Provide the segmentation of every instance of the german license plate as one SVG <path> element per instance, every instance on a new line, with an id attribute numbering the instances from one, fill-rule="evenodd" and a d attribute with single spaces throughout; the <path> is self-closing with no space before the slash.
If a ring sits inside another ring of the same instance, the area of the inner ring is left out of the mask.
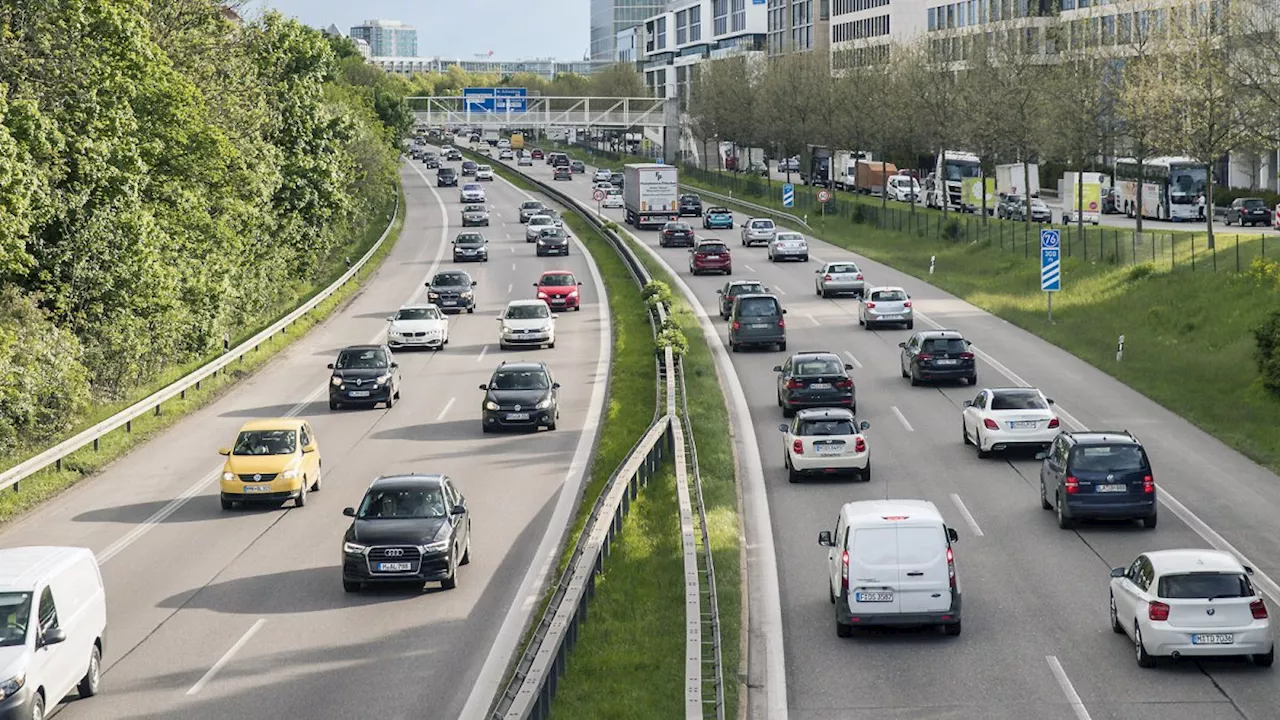
<path id="1" fill-rule="evenodd" d="M 959 361 L 955 359 L 940 359 L 936 361 L 938 365 L 946 365 L 948 366 L 953 365 L 957 365 Z"/>
<path id="2" fill-rule="evenodd" d="M 442 305 L 448 306 L 452 306 L 456 305 L 457 301 L 453 300 L 444 300 Z"/>
<path id="3" fill-rule="evenodd" d="M 750 327 L 755 328 L 766 328 L 770 326 L 766 323 L 754 323 L 750 325 Z"/>
<path id="4" fill-rule="evenodd" d="M 901 315 L 884 315 L 879 318 L 885 320 L 899 320 L 903 319 Z"/>
<path id="5" fill-rule="evenodd" d="M 400 572 L 412 570 L 412 563 L 408 562 L 384 562 L 382 563 L 378 563 L 378 571 L 383 572 Z"/>
<path id="6" fill-rule="evenodd" d="M 1018 429 L 1032 429 L 1036 427 L 1038 423 L 1035 421 L 1012 421 L 1010 424 L 1011 428 Z"/>
<path id="7" fill-rule="evenodd" d="M 843 450 L 843 445 L 836 445 L 820 445 L 815 448 L 818 455 L 829 456 L 842 454 Z"/>
<path id="8" fill-rule="evenodd" d="M 1096 486 L 1096 491 L 1102 493 L 1115 493 L 1124 492 L 1127 490 L 1127 486 L 1123 484 L 1105 484 Z"/>
<path id="9" fill-rule="evenodd" d="M 266 493 L 271 491 L 270 485 L 246 485 L 243 489 L 246 494 Z"/>
<path id="10" fill-rule="evenodd" d="M 1196 634 L 1192 636 L 1192 644 L 1203 645 L 1216 645 L 1231 644 L 1235 641 L 1233 634 Z"/>
<path id="11" fill-rule="evenodd" d="M 855 592 L 855 600 L 858 602 L 892 602 L 894 598 L 893 592 Z"/>
<path id="12" fill-rule="evenodd" d="M 562 299 L 553 299 L 552 302 L 554 304 L 562 304 L 566 302 L 565 299 L 560 298 Z"/>
<path id="13" fill-rule="evenodd" d="M 529 413 L 507 413 L 507 420 L 528 420 L 530 417 Z"/>
<path id="14" fill-rule="evenodd" d="M 829 383 L 813 383 L 808 387 L 815 390 L 822 390 L 831 389 L 832 385 Z"/>
<path id="15" fill-rule="evenodd" d="M 370 391 L 359 390 L 357 391 L 350 391 L 349 395 L 352 397 L 367 397 L 370 395 Z"/>

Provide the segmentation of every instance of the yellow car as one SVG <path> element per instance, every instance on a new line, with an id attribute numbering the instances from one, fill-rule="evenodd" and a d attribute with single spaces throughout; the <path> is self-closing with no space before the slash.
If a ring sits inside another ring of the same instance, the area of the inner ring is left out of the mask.
<path id="1" fill-rule="evenodd" d="M 315 435 L 308 422 L 298 419 L 270 419 L 249 421 L 241 429 L 232 448 L 220 448 L 219 453 L 227 458 L 220 483 L 222 508 L 229 511 L 237 503 L 281 501 L 292 499 L 296 507 L 305 506 L 308 492 L 321 490 L 321 459 Z"/>

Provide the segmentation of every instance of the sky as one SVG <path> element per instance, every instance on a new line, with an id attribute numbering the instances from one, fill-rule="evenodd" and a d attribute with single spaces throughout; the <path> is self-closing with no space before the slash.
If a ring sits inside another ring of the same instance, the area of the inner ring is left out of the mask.
<path id="1" fill-rule="evenodd" d="M 397 20 L 416 27 L 418 34 L 418 55 L 426 57 L 440 56 L 452 60 L 469 60 L 493 50 L 493 60 L 514 60 L 549 57 L 561 60 L 581 60 L 589 45 L 589 0 L 362 0 L 253 0 L 243 11 L 247 18 L 265 9 L 273 9 L 313 27 L 324 28 L 333 23 L 347 35 L 351 27 L 369 19 Z"/>

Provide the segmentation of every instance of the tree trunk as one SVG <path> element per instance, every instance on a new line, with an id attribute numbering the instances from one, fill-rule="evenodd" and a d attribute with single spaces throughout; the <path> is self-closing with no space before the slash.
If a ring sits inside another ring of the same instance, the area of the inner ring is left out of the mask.
<path id="1" fill-rule="evenodd" d="M 1032 205 L 1029 178 L 1030 173 L 1029 168 L 1030 163 L 1025 158 L 1022 162 L 1024 171 L 1024 185 L 1025 223 L 1032 223 L 1032 213 L 1031 209 Z"/>
<path id="2" fill-rule="evenodd" d="M 887 186 L 889 178 L 887 174 L 887 153 L 883 153 L 881 162 L 882 178 L 882 210 L 881 217 L 883 218 L 887 212 Z M 855 167 L 855 184 L 856 182 L 856 165 Z M 856 186 L 854 191 L 856 194 Z"/>
<path id="3" fill-rule="evenodd" d="M 940 205 L 942 210 L 944 222 L 947 216 L 949 200 L 949 189 L 946 168 L 946 151 L 942 150 L 939 155 L 940 159 L 939 166 L 940 173 L 938 173 L 937 180 L 935 187 L 940 186 L 941 190 Z"/>
<path id="4" fill-rule="evenodd" d="M 1076 193 L 1077 195 L 1075 212 L 1079 237 L 1083 240 L 1084 234 L 1083 205 L 1083 184 L 1084 162 L 1080 163 L 1078 173 L 1076 186 Z M 1101 207 L 1098 212 L 1101 213 Z"/>
<path id="5" fill-rule="evenodd" d="M 981 184 L 982 210 L 982 222 L 985 228 L 989 223 L 988 206 L 988 198 L 986 188 L 986 183 L 985 168 L 980 165 L 980 171 L 979 180 Z"/>
<path id="6" fill-rule="evenodd" d="M 1214 184 L 1213 171 L 1210 163 L 1206 163 L 1205 217 L 1207 234 L 1207 243 L 1210 250 L 1216 247 L 1213 221 L 1214 217 L 1212 200 L 1213 196 Z M 1243 227 L 1243 222 L 1239 224 Z"/>

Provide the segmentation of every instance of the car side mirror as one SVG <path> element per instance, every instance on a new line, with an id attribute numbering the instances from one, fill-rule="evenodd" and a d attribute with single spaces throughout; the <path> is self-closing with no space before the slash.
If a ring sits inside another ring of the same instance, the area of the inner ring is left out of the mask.
<path id="1" fill-rule="evenodd" d="M 356 515 L 356 511 L 354 507 L 347 507 L 343 509 L 342 514 L 347 517 L 352 517 L 353 519 Z"/>
<path id="2" fill-rule="evenodd" d="M 852 365 L 848 363 L 844 364 L 844 368 L 846 371 L 850 371 L 854 369 Z"/>
<path id="3" fill-rule="evenodd" d="M 470 283 L 471 287 L 474 287 L 478 285 L 478 281 L 473 281 Z"/>
<path id="4" fill-rule="evenodd" d="M 43 632 L 40 637 L 40 642 L 41 646 L 46 646 L 64 643 L 67 639 L 66 631 L 61 627 L 49 629 Z"/>
<path id="5" fill-rule="evenodd" d="M 466 513 L 466 508 L 462 505 L 454 505 L 451 510 L 451 515 L 461 515 Z"/>
<path id="6" fill-rule="evenodd" d="M 959 538 L 957 531 L 953 528 L 947 527 L 947 535 L 950 542 L 958 542 Z"/>
<path id="7" fill-rule="evenodd" d="M 783 423 L 778 425 L 778 427 L 779 431 L 784 432 L 784 433 L 788 431 L 790 427 L 785 423 Z"/>
<path id="8" fill-rule="evenodd" d="M 334 364 L 332 363 L 330 363 L 325 366 L 329 369 L 334 369 Z"/>
<path id="9" fill-rule="evenodd" d="M 904 348 L 905 350 L 906 344 L 905 342 L 899 342 L 898 345 L 900 348 Z"/>
<path id="10" fill-rule="evenodd" d="M 396 369 L 400 368 L 398 362 L 394 362 L 390 363 L 390 368 L 392 369 Z"/>
<path id="11" fill-rule="evenodd" d="M 583 284 L 580 280 L 578 283 L 577 281 L 577 286 L 582 286 Z"/>
<path id="12" fill-rule="evenodd" d="M 386 318 L 388 322 L 392 322 L 396 319 L 395 318 L 394 316 L 390 316 Z"/>
<path id="13" fill-rule="evenodd" d="M 724 294 L 723 290 L 719 289 L 717 289 L 716 292 L 717 295 L 722 295 Z"/>
<path id="14" fill-rule="evenodd" d="M 1250 566 L 1243 566 L 1244 569 L 1247 575 L 1251 576 L 1254 575 L 1254 569 Z"/>
<path id="15" fill-rule="evenodd" d="M 428 287 L 428 289 L 431 285 L 430 282 L 426 282 L 425 284 L 424 282 L 424 287 Z"/>
<path id="16" fill-rule="evenodd" d="M 969 346 L 973 345 L 972 344 L 972 342 L 968 340 L 965 340 L 965 344 Z"/>
<path id="17" fill-rule="evenodd" d="M 535 288 L 539 286 L 536 282 L 532 284 Z"/>
<path id="18" fill-rule="evenodd" d="M 782 312 L 782 314 L 786 315 L 788 311 L 785 309 L 783 309 Z"/>
<path id="19" fill-rule="evenodd" d="M 816 270 L 815 269 L 815 274 L 822 274 L 823 270 L 820 268 Z"/>
<path id="20" fill-rule="evenodd" d="M 780 366 L 774 366 L 772 369 L 773 372 L 782 372 L 782 367 Z"/>
<path id="21" fill-rule="evenodd" d="M 1121 578 L 1125 577 L 1126 573 L 1126 569 L 1122 567 L 1116 567 L 1110 569 L 1110 578 Z"/>
<path id="22" fill-rule="evenodd" d="M 1047 403 L 1050 405 L 1054 405 L 1055 403 L 1054 399 L 1050 398 L 1046 398 Z"/>
<path id="23" fill-rule="evenodd" d="M 496 316 L 495 321 L 500 322 L 505 318 L 501 317 L 497 317 Z"/>
<path id="24" fill-rule="evenodd" d="M 487 384 L 481 384 L 477 387 L 479 387 L 479 389 L 487 391 L 489 389 L 488 388 Z"/>
<path id="25" fill-rule="evenodd" d="M 963 401 L 963 407 L 968 408 L 968 407 L 972 407 L 974 404 L 972 400 L 967 400 Z"/>
<path id="26" fill-rule="evenodd" d="M 865 431 L 869 429 L 870 425 L 869 421 L 862 421 L 859 426 L 860 431 Z"/>
<path id="27" fill-rule="evenodd" d="M 831 531 L 825 530 L 819 532 L 818 544 L 825 547 L 829 547 L 833 545 Z"/>
<path id="28" fill-rule="evenodd" d="M 302 448 L 302 453 L 304 454 L 313 453 L 317 451 L 317 447 L 315 443 L 309 443 Z"/>
<path id="29" fill-rule="evenodd" d="M 552 389 L 558 389 L 562 386 L 557 382 L 552 384 Z"/>
<path id="30" fill-rule="evenodd" d="M 231 453 L 231 448 L 228 447 L 218 448 L 218 454 L 224 456 L 229 456 Z"/>
<path id="31" fill-rule="evenodd" d="M 557 319 L 560 317 L 559 314 L 552 314 L 550 317 L 553 319 Z"/>
<path id="32" fill-rule="evenodd" d="M 1042 461 L 1048 458 L 1048 453 L 1042 451 L 1035 454 L 1035 459 Z"/>

